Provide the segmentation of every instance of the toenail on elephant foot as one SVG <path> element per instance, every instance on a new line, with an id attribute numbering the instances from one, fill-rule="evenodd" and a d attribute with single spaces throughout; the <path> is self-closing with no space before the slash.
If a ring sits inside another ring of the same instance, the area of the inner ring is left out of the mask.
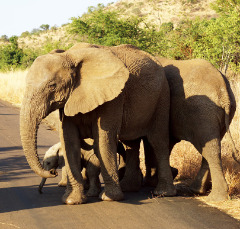
<path id="1" fill-rule="evenodd" d="M 124 199 L 124 193 L 123 195 L 122 191 L 114 192 L 104 191 L 100 193 L 99 196 L 100 199 L 106 201 L 119 201 Z"/>
<path id="2" fill-rule="evenodd" d="M 74 205 L 86 203 L 87 202 L 87 198 L 83 193 L 78 190 L 72 190 L 71 192 L 67 191 L 65 193 L 62 198 L 63 203 L 70 205 Z"/>

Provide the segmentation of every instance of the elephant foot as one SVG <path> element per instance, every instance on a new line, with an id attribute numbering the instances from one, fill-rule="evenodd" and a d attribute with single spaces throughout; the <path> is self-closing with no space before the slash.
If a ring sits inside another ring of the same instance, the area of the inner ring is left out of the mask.
<path id="1" fill-rule="evenodd" d="M 101 188 L 95 187 L 94 188 L 90 188 L 87 193 L 86 196 L 89 197 L 98 197 L 101 191 Z"/>
<path id="2" fill-rule="evenodd" d="M 225 201 L 229 199 L 227 194 L 214 194 L 210 193 L 206 198 L 206 201 L 209 202 L 218 202 Z"/>
<path id="3" fill-rule="evenodd" d="M 156 175 L 152 176 L 146 176 L 143 181 L 143 185 L 146 186 L 152 187 L 156 187 L 158 182 L 158 179 Z"/>
<path id="4" fill-rule="evenodd" d="M 122 189 L 117 189 L 119 190 L 113 190 L 111 191 L 107 190 L 100 193 L 99 197 L 101 200 L 108 201 L 119 201 L 124 199 L 124 195 L 122 191 L 120 190 Z"/>
<path id="5" fill-rule="evenodd" d="M 164 183 L 162 184 L 158 184 L 154 191 L 154 195 L 157 196 L 162 196 L 160 197 L 167 196 L 175 196 L 177 193 L 175 186 L 172 184 L 168 184 Z"/>
<path id="6" fill-rule="evenodd" d="M 211 182 L 208 182 L 210 183 L 204 185 L 200 182 L 194 181 L 190 186 L 190 190 L 194 193 L 200 195 L 206 195 L 206 194 L 211 188 Z"/>
<path id="7" fill-rule="evenodd" d="M 190 189 L 194 194 L 203 195 L 205 195 L 207 192 L 205 188 L 201 186 L 202 187 L 198 187 L 193 185 L 192 185 L 191 184 Z"/>
<path id="8" fill-rule="evenodd" d="M 219 202 L 224 201 L 229 199 L 227 191 L 222 190 L 218 190 L 216 191 L 211 191 L 211 193 L 206 197 L 206 201 L 211 202 Z"/>
<path id="9" fill-rule="evenodd" d="M 140 190 L 142 184 L 143 176 L 142 178 L 142 174 L 140 171 L 138 174 L 131 177 L 126 177 L 126 176 L 120 181 L 120 185 L 123 192 L 136 192 Z"/>
<path id="10" fill-rule="evenodd" d="M 82 190 L 79 188 L 75 188 L 70 190 L 67 189 L 65 193 L 62 198 L 63 203 L 70 205 L 82 204 L 87 202 L 87 198 L 84 194 Z"/>
<path id="11" fill-rule="evenodd" d="M 99 179 L 95 180 L 97 181 L 92 181 L 92 184 L 91 182 L 88 190 L 88 191 L 86 195 L 89 197 L 98 197 L 101 191 L 101 184 Z"/>
<path id="12" fill-rule="evenodd" d="M 67 185 L 67 181 L 63 180 L 61 180 L 58 184 L 59 187 L 66 187 Z"/>

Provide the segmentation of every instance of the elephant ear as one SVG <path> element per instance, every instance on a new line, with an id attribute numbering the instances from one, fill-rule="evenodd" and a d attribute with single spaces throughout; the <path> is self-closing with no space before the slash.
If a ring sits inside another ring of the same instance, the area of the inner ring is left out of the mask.
<path id="1" fill-rule="evenodd" d="M 109 49 L 105 48 L 99 48 L 92 47 L 88 48 L 84 48 L 68 50 L 69 51 L 65 52 L 67 59 L 69 59 L 71 63 L 75 65 L 77 69 L 77 75 L 76 73 L 77 80 L 74 88 L 70 95 L 68 100 L 65 105 L 64 110 L 65 115 L 69 116 L 73 116 L 79 113 L 83 113 L 84 114 L 93 110 L 104 103 L 112 100 L 118 96 L 122 91 L 129 77 L 129 73 L 123 62 L 116 57 Z"/>

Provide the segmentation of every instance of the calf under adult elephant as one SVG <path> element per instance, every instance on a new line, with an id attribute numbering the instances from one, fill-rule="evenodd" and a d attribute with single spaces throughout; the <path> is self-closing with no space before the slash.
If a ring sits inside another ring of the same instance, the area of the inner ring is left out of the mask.
<path id="1" fill-rule="evenodd" d="M 118 140 L 126 141 L 130 144 L 142 136 L 146 136 L 154 150 L 158 161 L 158 184 L 155 190 L 155 194 L 163 194 L 171 196 L 176 194 L 169 163 L 169 87 L 163 69 L 152 56 L 130 45 L 123 45 L 112 47 L 106 47 L 80 43 L 66 51 L 56 50 L 46 55 L 37 58 L 29 70 L 26 81 L 27 85 L 20 115 L 20 127 L 21 139 L 26 159 L 33 170 L 39 175 L 46 178 L 57 176 L 53 170 L 47 171 L 42 168 L 37 151 L 37 131 L 42 119 L 55 110 L 59 108 L 61 121 L 60 134 L 61 144 L 63 148 L 65 164 L 68 177 L 68 183 L 66 191 L 63 197 L 63 202 L 69 204 L 76 204 L 86 202 L 84 192 L 82 175 L 79 170 L 80 156 L 79 151 L 81 147 L 79 139 L 94 138 L 95 150 L 101 163 L 101 172 L 105 184 L 104 191 L 100 194 L 101 200 L 120 200 L 124 198 L 119 182 L 117 171 L 117 144 Z"/>
<path id="2" fill-rule="evenodd" d="M 170 88 L 170 93 L 171 97 L 170 101 L 170 149 L 178 142 L 184 140 L 191 142 L 195 147 L 203 156 L 201 168 L 195 180 L 191 186 L 192 191 L 198 194 L 206 194 L 208 183 L 211 176 L 212 182 L 212 190 L 207 199 L 217 201 L 228 199 L 228 188 L 223 173 L 221 159 L 221 141 L 227 130 L 231 142 L 232 140 L 229 130 L 229 125 L 234 115 L 236 108 L 236 104 L 234 96 L 229 83 L 225 76 L 220 73 L 213 65 L 206 61 L 198 59 L 182 61 L 176 60 L 171 60 L 163 58 L 158 58 L 164 69 Z M 154 154 L 146 153 L 146 163 L 147 171 L 146 180 L 151 182 L 151 168 L 154 168 Z M 240 159 L 233 144 L 233 158 L 239 162 Z M 145 151 L 149 151 L 148 141 L 145 138 Z"/>

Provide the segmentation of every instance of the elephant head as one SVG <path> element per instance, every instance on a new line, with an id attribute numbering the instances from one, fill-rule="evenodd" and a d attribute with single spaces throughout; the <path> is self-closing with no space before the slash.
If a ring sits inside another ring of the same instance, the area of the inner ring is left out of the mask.
<path id="1" fill-rule="evenodd" d="M 50 171 L 50 170 L 54 169 L 54 170 L 58 168 L 62 168 L 64 165 L 64 160 L 62 150 L 59 148 L 61 148 L 61 144 L 60 142 L 56 144 L 55 144 L 47 150 L 44 156 L 43 161 L 43 166 L 44 170 Z M 47 178 L 42 178 L 42 180 L 39 186 L 39 192 L 42 193 L 42 189 L 45 183 Z"/>
<path id="2" fill-rule="evenodd" d="M 92 111 L 103 103 L 110 101 L 117 97 L 122 91 L 129 76 L 129 72 L 121 60 L 116 57 L 110 49 L 90 45 L 85 43 L 76 46 L 66 51 L 62 50 L 56 50 L 48 54 L 38 57 L 34 62 L 28 72 L 26 82 L 26 90 L 23 101 L 20 114 L 20 129 L 21 139 L 25 156 L 31 168 L 39 175 L 45 178 L 57 176 L 54 170 L 47 171 L 41 165 L 37 151 L 37 131 L 42 119 L 52 112 L 57 109 L 61 109 L 66 116 L 74 116 L 79 113 L 85 114 Z"/>

